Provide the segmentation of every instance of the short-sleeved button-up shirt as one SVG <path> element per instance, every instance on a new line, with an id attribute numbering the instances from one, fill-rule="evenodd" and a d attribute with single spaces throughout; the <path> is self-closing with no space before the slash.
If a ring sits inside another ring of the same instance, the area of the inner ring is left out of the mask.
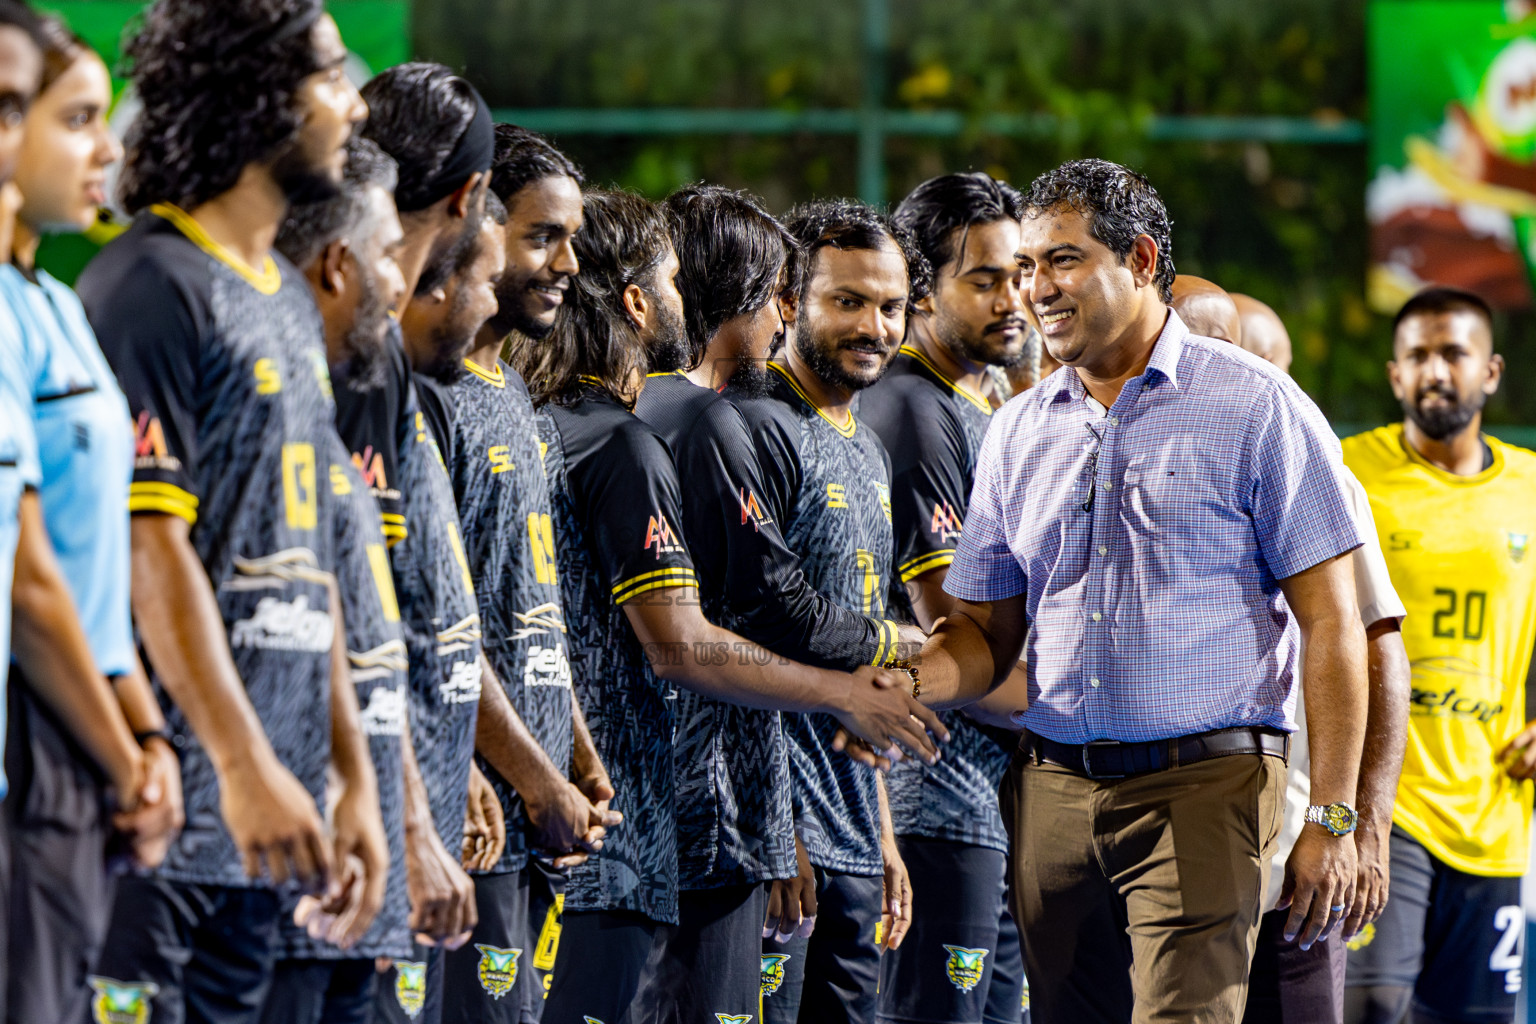
<path id="1" fill-rule="evenodd" d="M 1341 448 L 1320 411 L 1283 373 L 1231 344 L 1193 335 L 1171 310 L 1145 372 L 1128 382 L 1108 412 L 1093 411 L 1076 370 L 1065 367 L 1000 410 L 984 440 L 965 528 L 944 588 L 957 598 L 978 603 L 1026 595 L 1030 706 L 1022 721 L 1027 729 L 1060 742 L 1155 740 L 1234 726 L 1271 726 L 1292 732 L 1299 633 L 1277 582 L 1353 549 L 1362 542 L 1337 471 Z"/>

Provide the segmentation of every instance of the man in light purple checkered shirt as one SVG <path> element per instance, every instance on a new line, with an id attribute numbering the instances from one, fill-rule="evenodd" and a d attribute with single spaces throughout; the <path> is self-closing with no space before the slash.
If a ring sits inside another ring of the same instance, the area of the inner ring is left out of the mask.
<path id="1" fill-rule="evenodd" d="M 1003 408 L 986 435 L 960 544 L 944 587 L 961 602 L 921 653 L 922 698 L 939 708 L 969 704 L 1002 681 L 1028 641 L 1030 706 L 1019 720 L 1027 729 L 1000 797 L 1013 842 L 1013 909 L 1022 927 L 1033 1011 L 1040 1022 L 1239 1021 L 1268 866 L 1283 811 L 1285 758 L 1303 636 L 1314 805 L 1327 824 L 1309 825 L 1286 869 L 1293 910 L 1285 930 L 1306 945 L 1328 936 L 1349 910 L 1356 871 L 1351 818 L 1366 712 L 1365 652 L 1348 555 L 1361 541 L 1336 471 L 1340 448 L 1319 411 L 1286 376 L 1229 344 L 1191 335 L 1168 306 L 1173 270 L 1167 213 L 1144 177 L 1105 161 L 1077 161 L 1039 178 L 1031 188 L 1019 256 L 1032 316 L 1062 369 Z"/>

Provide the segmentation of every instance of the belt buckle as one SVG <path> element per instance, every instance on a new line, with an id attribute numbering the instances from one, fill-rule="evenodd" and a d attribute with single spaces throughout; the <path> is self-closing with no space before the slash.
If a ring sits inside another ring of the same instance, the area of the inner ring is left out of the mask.
<path id="1" fill-rule="evenodd" d="M 1111 740 L 1094 740 L 1083 744 L 1083 767 L 1085 775 L 1091 780 L 1114 779 L 1119 779 L 1127 777 L 1123 771 L 1114 773 L 1104 773 L 1095 771 L 1093 763 L 1092 753 L 1095 749 L 1104 750 L 1118 748 L 1123 745 L 1119 741 Z"/>

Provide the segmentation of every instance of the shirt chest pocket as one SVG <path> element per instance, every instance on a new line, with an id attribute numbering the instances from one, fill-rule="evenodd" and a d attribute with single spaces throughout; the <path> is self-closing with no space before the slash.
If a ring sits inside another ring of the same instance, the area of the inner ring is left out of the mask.
<path id="1" fill-rule="evenodd" d="M 1120 516 L 1128 529 L 1153 540 L 1182 547 L 1192 542 L 1205 547 L 1218 538 L 1233 521 L 1231 471 L 1218 465 L 1195 437 L 1183 436 L 1165 440 L 1155 448 L 1135 453 L 1128 459 L 1121 484 Z"/>

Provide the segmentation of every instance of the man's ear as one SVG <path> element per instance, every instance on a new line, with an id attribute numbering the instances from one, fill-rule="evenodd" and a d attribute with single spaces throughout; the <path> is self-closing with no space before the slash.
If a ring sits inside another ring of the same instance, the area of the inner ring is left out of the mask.
<path id="1" fill-rule="evenodd" d="M 448 208 L 451 215 L 459 219 L 466 218 L 469 214 L 471 201 L 476 191 L 487 176 L 485 172 L 475 172 L 468 177 L 463 184 L 450 195 Z"/>
<path id="2" fill-rule="evenodd" d="M 1149 235 L 1141 234 L 1135 238 L 1129 260 L 1129 264 L 1136 287 L 1146 287 L 1151 284 L 1156 274 L 1159 253 L 1157 244 Z"/>
<path id="3" fill-rule="evenodd" d="M 931 316 L 934 312 L 934 296 L 931 288 L 923 297 L 912 303 L 910 308 L 914 312 L 927 316 Z"/>
<path id="4" fill-rule="evenodd" d="M 1395 397 L 1401 402 L 1405 396 L 1405 390 L 1400 381 L 1398 370 L 1398 364 L 1394 359 L 1386 363 L 1387 373 L 1390 387 Z"/>
<path id="5" fill-rule="evenodd" d="M 338 297 L 342 296 L 346 290 L 346 270 L 349 259 L 349 249 L 346 241 L 339 239 L 327 245 L 322 251 L 316 262 L 319 270 L 319 287 L 329 294 Z"/>
<path id="6" fill-rule="evenodd" d="M 1484 395 L 1493 395 L 1497 390 L 1505 368 L 1505 362 L 1502 355 L 1495 353 L 1490 358 L 1487 373 L 1482 388 Z"/>
<path id="7" fill-rule="evenodd" d="M 776 299 L 778 303 L 781 318 L 786 326 L 793 326 L 797 321 L 799 300 L 797 295 L 789 291 L 780 292 Z"/>
<path id="8" fill-rule="evenodd" d="M 625 287 L 622 297 L 623 306 L 627 315 L 637 330 L 646 331 L 650 317 L 649 313 L 651 302 L 650 297 L 638 285 L 631 283 Z"/>

